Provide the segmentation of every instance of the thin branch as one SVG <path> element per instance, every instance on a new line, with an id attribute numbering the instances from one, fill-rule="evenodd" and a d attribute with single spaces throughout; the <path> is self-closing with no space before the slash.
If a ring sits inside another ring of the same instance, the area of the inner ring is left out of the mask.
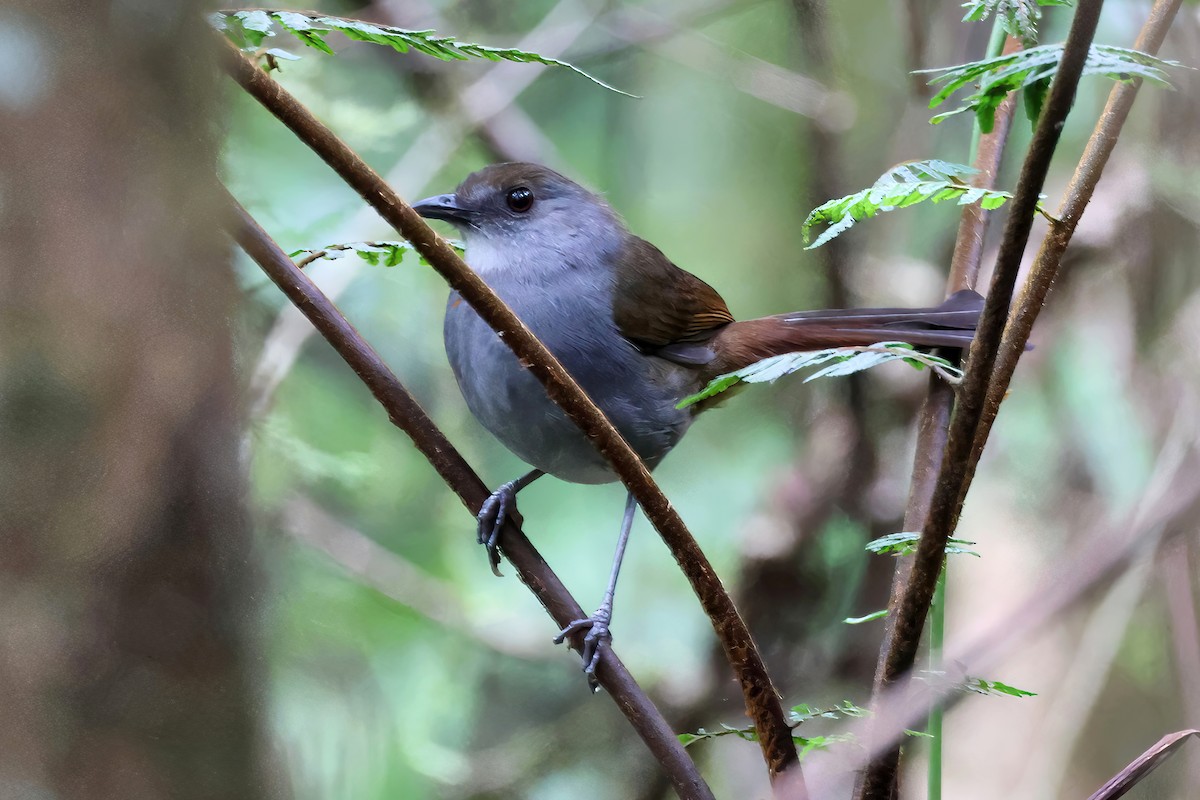
<path id="1" fill-rule="evenodd" d="M 954 386 L 931 375 L 925 401 L 919 416 L 917 441 L 909 495 L 902 530 L 922 530 L 926 524 L 938 476 L 941 470 L 954 399 Z M 992 213 L 973 203 L 963 209 L 957 234 L 946 289 L 947 298 L 959 290 L 975 288 L 982 261 L 984 239 Z M 997 108 L 993 131 L 980 137 L 973 165 L 977 171 L 970 180 L 974 187 L 991 189 L 995 187 L 1016 106 L 1016 97 L 1011 95 Z M 898 558 L 888 606 L 895 608 L 899 606 L 909 581 L 915 556 Z M 877 666 L 873 693 L 876 699 L 883 690 L 893 623 L 889 614 Z M 899 747 L 887 757 L 898 765 Z M 1015 40 L 1009 40 L 1006 49 L 1020 46 Z"/>
<path id="2" fill-rule="evenodd" d="M 1059 223 L 1052 226 L 1040 247 L 1028 276 L 1011 312 L 989 384 L 981 418 L 975 435 L 966 483 L 970 483 L 1002 401 L 1007 392 L 1019 358 L 1027 345 L 1032 327 L 1044 304 L 1050 288 L 1057 279 L 1063 256 L 1112 152 L 1142 83 L 1140 77 L 1118 83 L 1113 88 L 1073 176 L 1057 215 Z M 1151 55 L 1156 55 L 1183 0 L 1156 0 L 1133 48 Z"/>
<path id="3" fill-rule="evenodd" d="M 983 245 L 991 214 L 979 204 L 972 204 L 964 208 L 957 233 L 947 288 L 948 296 L 963 289 L 975 289 L 983 256 Z M 980 136 L 973 166 L 977 171 L 972 177 L 971 185 L 994 190 L 1017 103 L 1017 96 L 1011 93 L 997 109 L 992 132 Z M 1002 49 L 1003 55 L 1018 51 L 1021 46 L 1018 40 L 1008 37 Z"/>
<path id="4" fill-rule="evenodd" d="M 377 354 L 331 302 L 233 198 L 229 198 L 236 216 L 228 223 L 234 240 L 250 255 L 356 373 L 387 412 L 392 423 L 403 430 L 471 513 L 475 514 L 490 494 L 485 485 Z M 613 699 L 666 772 L 680 797 L 707 800 L 714 797 L 665 719 L 630 674 L 610 647 L 596 670 L 597 679 Z M 503 532 L 504 553 L 521 578 L 559 626 L 564 626 L 585 613 L 518 527 L 509 520 Z M 582 637 L 571 639 L 571 646 L 579 651 Z"/>
<path id="5" fill-rule="evenodd" d="M 998 350 L 1021 259 L 1030 234 L 1038 200 L 1063 125 L 1070 110 L 1098 20 L 1103 0 L 1081 0 L 1064 46 L 1063 55 L 1023 166 L 1011 205 L 990 288 L 966 366 L 965 375 L 923 531 L 902 596 L 890 606 L 888 638 L 876 692 L 898 682 L 913 665 L 943 560 L 946 543 L 955 526 L 968 475 L 968 467 L 975 431 L 981 417 L 990 374 Z M 881 800 L 891 797 L 898 764 L 898 751 L 873 762 L 865 774 L 860 797 Z"/>
<path id="6" fill-rule="evenodd" d="M 1190 738 L 1200 738 L 1200 729 L 1186 729 L 1166 735 L 1122 770 L 1088 798 L 1088 800 L 1116 800 L 1124 795 L 1151 772 L 1177 751 Z"/>
<path id="7" fill-rule="evenodd" d="M 1058 215 L 1061 224 L 1053 226 L 1041 246 L 1033 268 L 1015 304 L 988 387 L 983 413 L 974 436 L 968 469 L 959 492 L 954 517 L 961 507 L 984 445 L 1019 358 L 1027 343 L 1032 325 L 1056 276 L 1062 256 L 1119 135 L 1141 82 L 1136 80 L 1117 84 L 1089 142 Z M 1153 54 L 1157 52 L 1180 4 L 1179 0 L 1158 0 L 1135 44 L 1136 49 Z M 885 659 L 881 659 L 879 678 L 883 676 Z M 898 760 L 898 752 L 894 751 L 886 758 Z M 986 146 L 986 136 L 979 151 L 982 157 Z M 906 517 L 906 529 L 916 529 L 910 526 Z M 914 485 L 919 477 L 914 472 Z M 959 247 L 964 245 L 960 234 Z"/>
<path id="8" fill-rule="evenodd" d="M 292 96 L 228 44 L 222 53 L 225 70 L 252 96 L 258 100 L 330 166 L 413 245 L 425 259 L 499 335 L 547 391 L 549 397 L 583 430 L 638 502 L 670 550 L 699 599 L 741 685 L 747 712 L 754 722 L 762 752 L 772 779 L 793 768 L 799 773 L 799 761 L 779 697 L 744 621 L 708 560 L 639 457 L 550 352 L 451 247 L 364 162 Z M 802 797 L 802 783 L 794 781 L 788 785 L 800 787 Z"/>

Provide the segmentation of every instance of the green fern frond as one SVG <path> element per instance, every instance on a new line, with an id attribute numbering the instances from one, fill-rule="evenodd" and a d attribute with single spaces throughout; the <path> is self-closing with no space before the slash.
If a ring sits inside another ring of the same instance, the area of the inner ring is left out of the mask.
<path id="1" fill-rule="evenodd" d="M 332 31 L 338 31 L 350 39 L 388 46 L 401 53 L 413 50 L 445 61 L 477 59 L 531 63 L 563 67 L 606 89 L 626 96 L 633 97 L 566 61 L 515 48 L 503 48 L 458 41 L 451 37 L 437 35 L 433 30 L 411 30 L 347 18 L 272 10 L 217 12 L 210 17 L 211 23 L 237 46 L 248 51 L 256 51 L 267 37 L 275 35 L 273 28 L 275 24 L 304 44 L 328 54 L 335 53 L 325 38 Z"/>
<path id="2" fill-rule="evenodd" d="M 919 71 L 936 76 L 928 82 L 932 85 L 943 84 L 928 104 L 930 108 L 937 108 L 958 90 L 970 85 L 977 87 L 959 107 L 932 117 L 931 122 L 936 124 L 956 114 L 971 110 L 976 114 L 981 131 L 985 133 L 992 131 L 996 109 L 1010 92 L 1019 91 L 1033 92 L 1034 97 L 1026 97 L 1026 108 L 1035 122 L 1045 94 L 1061 60 L 1063 44 L 1046 45 L 957 66 Z M 1177 62 L 1165 60 L 1135 50 L 1107 45 L 1091 45 L 1083 71 L 1083 75 L 1103 75 L 1114 80 L 1125 81 L 1140 78 L 1162 86 L 1170 87 L 1166 72 L 1169 68 L 1182 66 Z"/>
<path id="3" fill-rule="evenodd" d="M 802 227 L 802 235 L 806 242 L 810 240 L 812 231 L 817 225 L 829 225 L 806 249 L 819 247 L 849 229 L 856 223 L 882 213 L 926 202 L 936 203 L 948 200 L 964 205 L 978 202 L 986 209 L 995 209 L 1012 197 L 1008 192 L 973 187 L 964 181 L 976 172 L 968 166 L 937 160 L 904 162 L 884 173 L 870 188 L 845 197 L 829 201 L 810 212 Z"/>

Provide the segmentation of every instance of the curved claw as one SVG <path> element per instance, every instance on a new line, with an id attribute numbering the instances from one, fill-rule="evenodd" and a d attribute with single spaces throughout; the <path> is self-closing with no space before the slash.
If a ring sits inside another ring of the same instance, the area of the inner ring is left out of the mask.
<path id="1" fill-rule="evenodd" d="M 516 494 L 520 487 L 517 481 L 510 481 L 494 491 L 482 505 L 477 515 L 477 542 L 485 546 L 492 571 L 497 577 L 502 575 L 499 569 L 500 558 L 498 548 L 498 541 L 506 516 L 511 512 L 516 513 Z"/>
<path id="2" fill-rule="evenodd" d="M 602 606 L 591 617 L 575 620 L 564 627 L 554 639 L 555 644 L 560 644 L 575 633 L 586 630 L 582 643 L 581 652 L 584 673 L 593 692 L 597 691 L 599 686 L 595 678 L 595 671 L 600 659 L 604 644 L 611 641 L 612 636 L 609 627 L 612 612 Z"/>

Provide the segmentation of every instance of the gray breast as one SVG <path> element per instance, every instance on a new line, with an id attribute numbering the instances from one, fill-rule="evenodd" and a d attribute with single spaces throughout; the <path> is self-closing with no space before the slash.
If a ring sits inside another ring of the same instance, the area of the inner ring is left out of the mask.
<path id="1" fill-rule="evenodd" d="M 617 332 L 611 316 L 611 285 L 584 283 L 575 272 L 541 277 L 536 285 L 490 274 L 487 281 L 565 366 L 652 469 L 681 437 L 692 420 L 692 411 L 675 409 L 676 402 L 696 387 L 688 369 L 659 358 L 641 354 Z M 616 479 L 606 462 L 570 420 L 548 399 L 541 384 L 520 364 L 510 350 L 461 298 L 453 292 L 448 301 L 444 330 L 447 355 L 469 409 L 486 428 L 519 457 L 534 466 L 561 479 L 581 483 L 605 483 Z"/>

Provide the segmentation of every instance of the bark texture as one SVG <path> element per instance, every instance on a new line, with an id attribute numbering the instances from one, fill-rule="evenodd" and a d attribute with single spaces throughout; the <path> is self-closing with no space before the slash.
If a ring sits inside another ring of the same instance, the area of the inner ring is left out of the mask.
<path id="1" fill-rule="evenodd" d="M 251 633 L 255 620 L 249 585 L 250 550 L 237 452 L 237 408 L 231 339 L 236 296 L 227 243 L 220 232 L 221 197 L 215 190 L 217 95 L 213 43 L 196 0 L 117 0 L 97 3 L 27 0 L 0 5 L 0 302 L 0 738 L 0 796 L 51 798 L 254 798 L 262 795 Z"/>

